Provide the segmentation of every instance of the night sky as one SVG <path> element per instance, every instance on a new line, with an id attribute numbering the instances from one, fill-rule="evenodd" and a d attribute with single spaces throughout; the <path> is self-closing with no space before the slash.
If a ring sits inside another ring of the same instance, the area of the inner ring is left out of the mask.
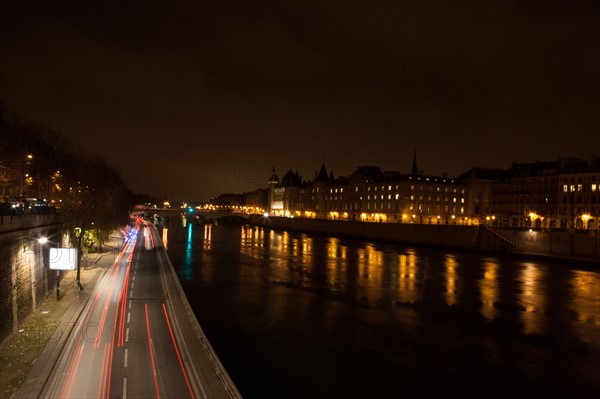
<path id="1" fill-rule="evenodd" d="M 564 156 L 587 158 L 600 153 L 600 3 L 596 1 L 315 1 L 289 2 L 215 1 L 94 1 L 82 6 L 80 1 L 2 2 L 0 9 L 0 100 L 6 109 L 28 121 L 42 123 L 67 133 L 84 149 L 104 155 L 110 164 L 116 165 L 133 191 L 174 199 L 205 200 L 220 193 L 249 191 L 266 185 L 273 164 L 281 177 L 288 168 L 297 169 L 305 179 L 312 179 L 323 161 L 338 175 L 348 175 L 359 165 L 376 165 L 385 170 L 409 171 L 415 146 L 420 169 L 427 173 L 456 175 L 473 166 L 508 168 L 511 162 L 548 161 Z"/>

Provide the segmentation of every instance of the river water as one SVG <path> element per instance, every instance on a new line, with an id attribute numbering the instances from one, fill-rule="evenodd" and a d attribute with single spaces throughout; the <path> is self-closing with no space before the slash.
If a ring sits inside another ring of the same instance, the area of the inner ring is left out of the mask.
<path id="1" fill-rule="evenodd" d="M 384 398 L 449 396 L 470 397 L 550 396 L 587 397 L 600 391 L 600 268 L 563 262 L 528 260 L 345 239 L 228 224 L 183 226 L 174 220 L 164 235 L 170 256 L 192 308 L 222 362 L 244 398 Z"/>

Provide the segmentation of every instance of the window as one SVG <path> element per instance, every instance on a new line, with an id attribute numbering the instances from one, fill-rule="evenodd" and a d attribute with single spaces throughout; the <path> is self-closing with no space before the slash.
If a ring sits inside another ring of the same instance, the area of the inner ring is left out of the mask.
<path id="1" fill-rule="evenodd" d="M 591 190 L 592 192 L 596 192 L 597 190 L 597 184 L 592 184 L 591 186 Z"/>
<path id="2" fill-rule="evenodd" d="M 565 183 L 565 185 L 563 185 L 563 192 L 568 192 L 568 187 Z"/>
<path id="3" fill-rule="evenodd" d="M 580 192 L 582 191 L 582 184 L 577 184 L 577 191 Z"/>
<path id="4" fill-rule="evenodd" d="M 411 191 L 414 191 L 414 185 L 411 185 L 410 188 Z"/>
<path id="5" fill-rule="evenodd" d="M 464 205 L 465 200 L 464 202 L 464 198 L 461 198 L 461 203 L 463 203 Z"/>
<path id="6" fill-rule="evenodd" d="M 414 195 L 411 195 L 410 198 L 411 201 L 415 200 L 414 199 Z"/>
<path id="7" fill-rule="evenodd" d="M 457 202 L 457 198 L 455 196 L 453 199 L 453 203 L 456 203 Z"/>
<path id="8" fill-rule="evenodd" d="M 368 194 L 367 199 L 370 200 L 370 195 L 369 196 Z"/>
<path id="9" fill-rule="evenodd" d="M 395 197 L 396 200 L 400 199 L 399 198 L 399 194 L 396 194 Z"/>
<path id="10" fill-rule="evenodd" d="M 389 193 L 388 195 L 388 200 L 392 199 L 391 198 L 391 196 Z"/>

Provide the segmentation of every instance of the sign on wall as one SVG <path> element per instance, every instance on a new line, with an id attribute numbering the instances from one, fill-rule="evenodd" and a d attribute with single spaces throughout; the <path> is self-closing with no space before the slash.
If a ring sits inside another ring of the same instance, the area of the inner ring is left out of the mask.
<path id="1" fill-rule="evenodd" d="M 50 269 L 61 270 L 75 270 L 77 265 L 77 248 L 50 248 L 49 257 L 49 265 Z"/>

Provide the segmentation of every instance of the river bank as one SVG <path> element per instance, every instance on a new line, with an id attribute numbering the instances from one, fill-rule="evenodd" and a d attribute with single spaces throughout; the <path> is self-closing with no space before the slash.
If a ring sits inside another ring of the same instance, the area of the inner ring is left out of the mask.
<path id="1" fill-rule="evenodd" d="M 307 233 L 418 246 L 487 252 L 525 257 L 536 257 L 551 260 L 568 260 L 587 263 L 600 263 L 598 234 L 587 232 L 572 233 L 563 231 L 547 232 L 537 230 L 492 228 L 485 226 L 420 224 L 382 223 L 280 217 L 252 215 L 247 219 L 250 224 L 263 227 Z"/>

